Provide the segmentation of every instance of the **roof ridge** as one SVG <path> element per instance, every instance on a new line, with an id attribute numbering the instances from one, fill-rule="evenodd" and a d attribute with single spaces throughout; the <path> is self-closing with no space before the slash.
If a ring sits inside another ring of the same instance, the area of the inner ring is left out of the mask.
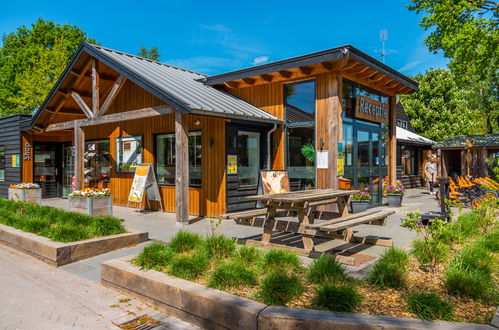
<path id="1" fill-rule="evenodd" d="M 140 56 L 120 51 L 99 45 L 86 42 L 84 42 L 84 44 L 94 48 L 99 48 L 108 51 L 116 53 L 122 55 L 134 57 L 138 59 L 143 60 L 161 65 L 179 70 L 199 75 L 204 77 L 208 77 L 208 75 L 194 71 L 183 68 L 158 61 L 150 59 Z M 198 79 L 203 79 L 201 78 L 195 78 Z"/>

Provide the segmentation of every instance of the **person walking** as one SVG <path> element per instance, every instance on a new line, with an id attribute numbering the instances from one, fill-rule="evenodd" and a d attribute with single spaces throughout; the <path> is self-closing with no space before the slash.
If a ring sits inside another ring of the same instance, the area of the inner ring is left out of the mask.
<path id="1" fill-rule="evenodd" d="M 431 196 L 435 194 L 434 189 L 434 185 L 436 181 L 437 171 L 436 157 L 434 155 L 430 155 L 429 158 L 430 160 L 426 163 L 424 168 L 425 178 L 429 186 Z"/>

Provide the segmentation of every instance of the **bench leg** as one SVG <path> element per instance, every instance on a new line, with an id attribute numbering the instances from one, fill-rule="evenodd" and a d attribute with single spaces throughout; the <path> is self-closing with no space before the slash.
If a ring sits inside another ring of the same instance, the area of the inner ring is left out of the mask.
<path id="1" fill-rule="evenodd" d="M 300 225 L 300 227 L 304 229 L 304 226 L 308 225 L 314 222 L 315 212 L 316 207 L 312 206 L 298 211 L 298 218 Z M 309 251 L 313 251 L 314 249 L 314 244 L 313 240 L 310 236 L 302 235 L 302 239 L 304 247 L 305 250 Z"/>
<path id="2" fill-rule="evenodd" d="M 274 222 L 276 214 L 276 209 L 272 207 L 268 207 L 267 212 L 266 218 L 263 226 L 262 243 L 270 243 L 271 238 L 272 236 L 272 232 L 274 228 Z"/>

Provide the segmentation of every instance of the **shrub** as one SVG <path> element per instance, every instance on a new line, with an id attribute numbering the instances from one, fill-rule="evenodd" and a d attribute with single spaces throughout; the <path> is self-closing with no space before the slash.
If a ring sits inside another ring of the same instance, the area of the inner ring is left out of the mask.
<path id="1" fill-rule="evenodd" d="M 297 270 L 301 269 L 301 262 L 298 256 L 294 253 L 286 250 L 278 249 L 271 249 L 262 257 L 261 265 L 264 270 L 277 270 L 277 269 L 290 271 Z"/>
<path id="2" fill-rule="evenodd" d="M 224 290 L 228 287 L 232 287 L 247 286 L 255 284 L 257 280 L 257 276 L 254 271 L 246 267 L 243 263 L 239 262 L 229 262 L 227 263 L 223 263 L 220 265 L 212 272 L 208 286 L 215 288 Z"/>
<path id="3" fill-rule="evenodd" d="M 362 299 L 362 295 L 359 294 L 353 286 L 336 285 L 331 283 L 325 283 L 320 286 L 316 291 L 314 299 L 314 304 L 320 307 L 326 308 L 331 311 L 342 312 L 351 312 L 361 303 Z"/>
<path id="4" fill-rule="evenodd" d="M 205 249 L 209 256 L 216 258 L 224 258 L 232 256 L 236 248 L 236 244 L 234 239 L 227 237 L 223 235 L 213 235 L 208 237 L 207 237 L 204 243 Z"/>
<path id="5" fill-rule="evenodd" d="M 273 271 L 263 279 L 260 287 L 259 296 L 265 304 L 272 305 L 284 305 L 292 299 L 300 296 L 304 289 L 298 277 L 294 275 L 289 275 L 283 272 Z"/>
<path id="6" fill-rule="evenodd" d="M 463 269 L 475 270 L 483 273 L 489 275 L 493 273 L 494 258 L 488 250 L 483 247 L 476 245 L 474 245 L 463 249 L 460 253 L 451 263 L 458 265 Z"/>
<path id="7" fill-rule="evenodd" d="M 409 311 L 417 315 L 420 319 L 429 320 L 433 320 L 437 319 L 442 320 L 451 320 L 452 316 L 452 312 L 453 306 L 449 301 L 443 299 L 434 293 L 418 293 L 414 292 L 410 293 L 406 296 Z"/>
<path id="8" fill-rule="evenodd" d="M 241 247 L 237 250 L 236 257 L 237 258 L 243 262 L 249 264 L 258 262 L 262 256 L 263 252 L 258 249 L 254 247 L 245 245 Z"/>
<path id="9" fill-rule="evenodd" d="M 161 270 L 168 266 L 174 255 L 174 253 L 169 246 L 159 241 L 155 241 L 144 248 L 135 260 L 138 266 L 144 269 L 150 269 Z"/>
<path id="10" fill-rule="evenodd" d="M 171 240 L 169 243 L 169 246 L 174 252 L 179 253 L 188 252 L 201 245 L 203 240 L 199 234 L 183 230 L 180 230 Z"/>
<path id="11" fill-rule="evenodd" d="M 205 250 L 198 248 L 189 255 L 175 255 L 171 261 L 170 266 L 169 273 L 174 276 L 188 280 L 193 280 L 203 273 L 208 267 L 209 263 L 209 257 Z"/>
<path id="12" fill-rule="evenodd" d="M 422 266 L 431 265 L 435 265 L 445 260 L 445 258 L 448 253 L 449 249 L 447 245 L 443 242 L 439 240 L 431 238 L 425 241 L 423 240 L 416 240 L 412 242 L 412 248 L 411 252 L 416 258 Z"/>
<path id="13" fill-rule="evenodd" d="M 327 254 L 323 254 L 318 258 L 314 260 L 308 269 L 308 279 L 310 282 L 319 284 L 328 281 L 342 281 L 348 278 L 345 271 L 345 267 L 339 263 L 333 255 Z"/>
<path id="14" fill-rule="evenodd" d="M 406 252 L 400 249 L 394 248 L 392 247 L 383 253 L 379 258 L 379 259 L 370 272 L 367 279 L 371 283 L 375 284 L 381 287 L 401 288 L 406 286 L 406 282 L 408 265 L 408 256 Z"/>

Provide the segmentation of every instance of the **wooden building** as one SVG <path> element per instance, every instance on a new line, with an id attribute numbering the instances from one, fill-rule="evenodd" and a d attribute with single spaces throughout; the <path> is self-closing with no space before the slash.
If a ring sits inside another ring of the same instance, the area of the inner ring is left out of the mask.
<path id="1" fill-rule="evenodd" d="M 135 166 L 140 163 L 153 164 L 166 212 L 175 212 L 178 221 L 186 221 L 188 215 L 215 216 L 231 211 L 255 206 L 254 202 L 248 202 L 244 197 L 258 193 L 259 169 L 288 169 L 293 189 L 322 188 L 338 188 L 338 177 L 350 178 L 355 187 L 368 186 L 374 194 L 373 205 L 381 202 L 381 178 L 388 175 L 393 182 L 396 177 L 396 95 L 412 93 L 417 90 L 417 83 L 350 45 L 215 76 L 208 76 L 91 44 L 83 43 L 22 135 L 22 144 L 30 147 L 31 155 L 22 162 L 22 181 L 40 182 L 44 187 L 44 197 L 63 197 L 72 189 L 87 186 L 110 187 L 114 204 L 126 206 Z M 309 148 L 316 154 L 315 160 L 303 157 L 303 148 Z"/>

